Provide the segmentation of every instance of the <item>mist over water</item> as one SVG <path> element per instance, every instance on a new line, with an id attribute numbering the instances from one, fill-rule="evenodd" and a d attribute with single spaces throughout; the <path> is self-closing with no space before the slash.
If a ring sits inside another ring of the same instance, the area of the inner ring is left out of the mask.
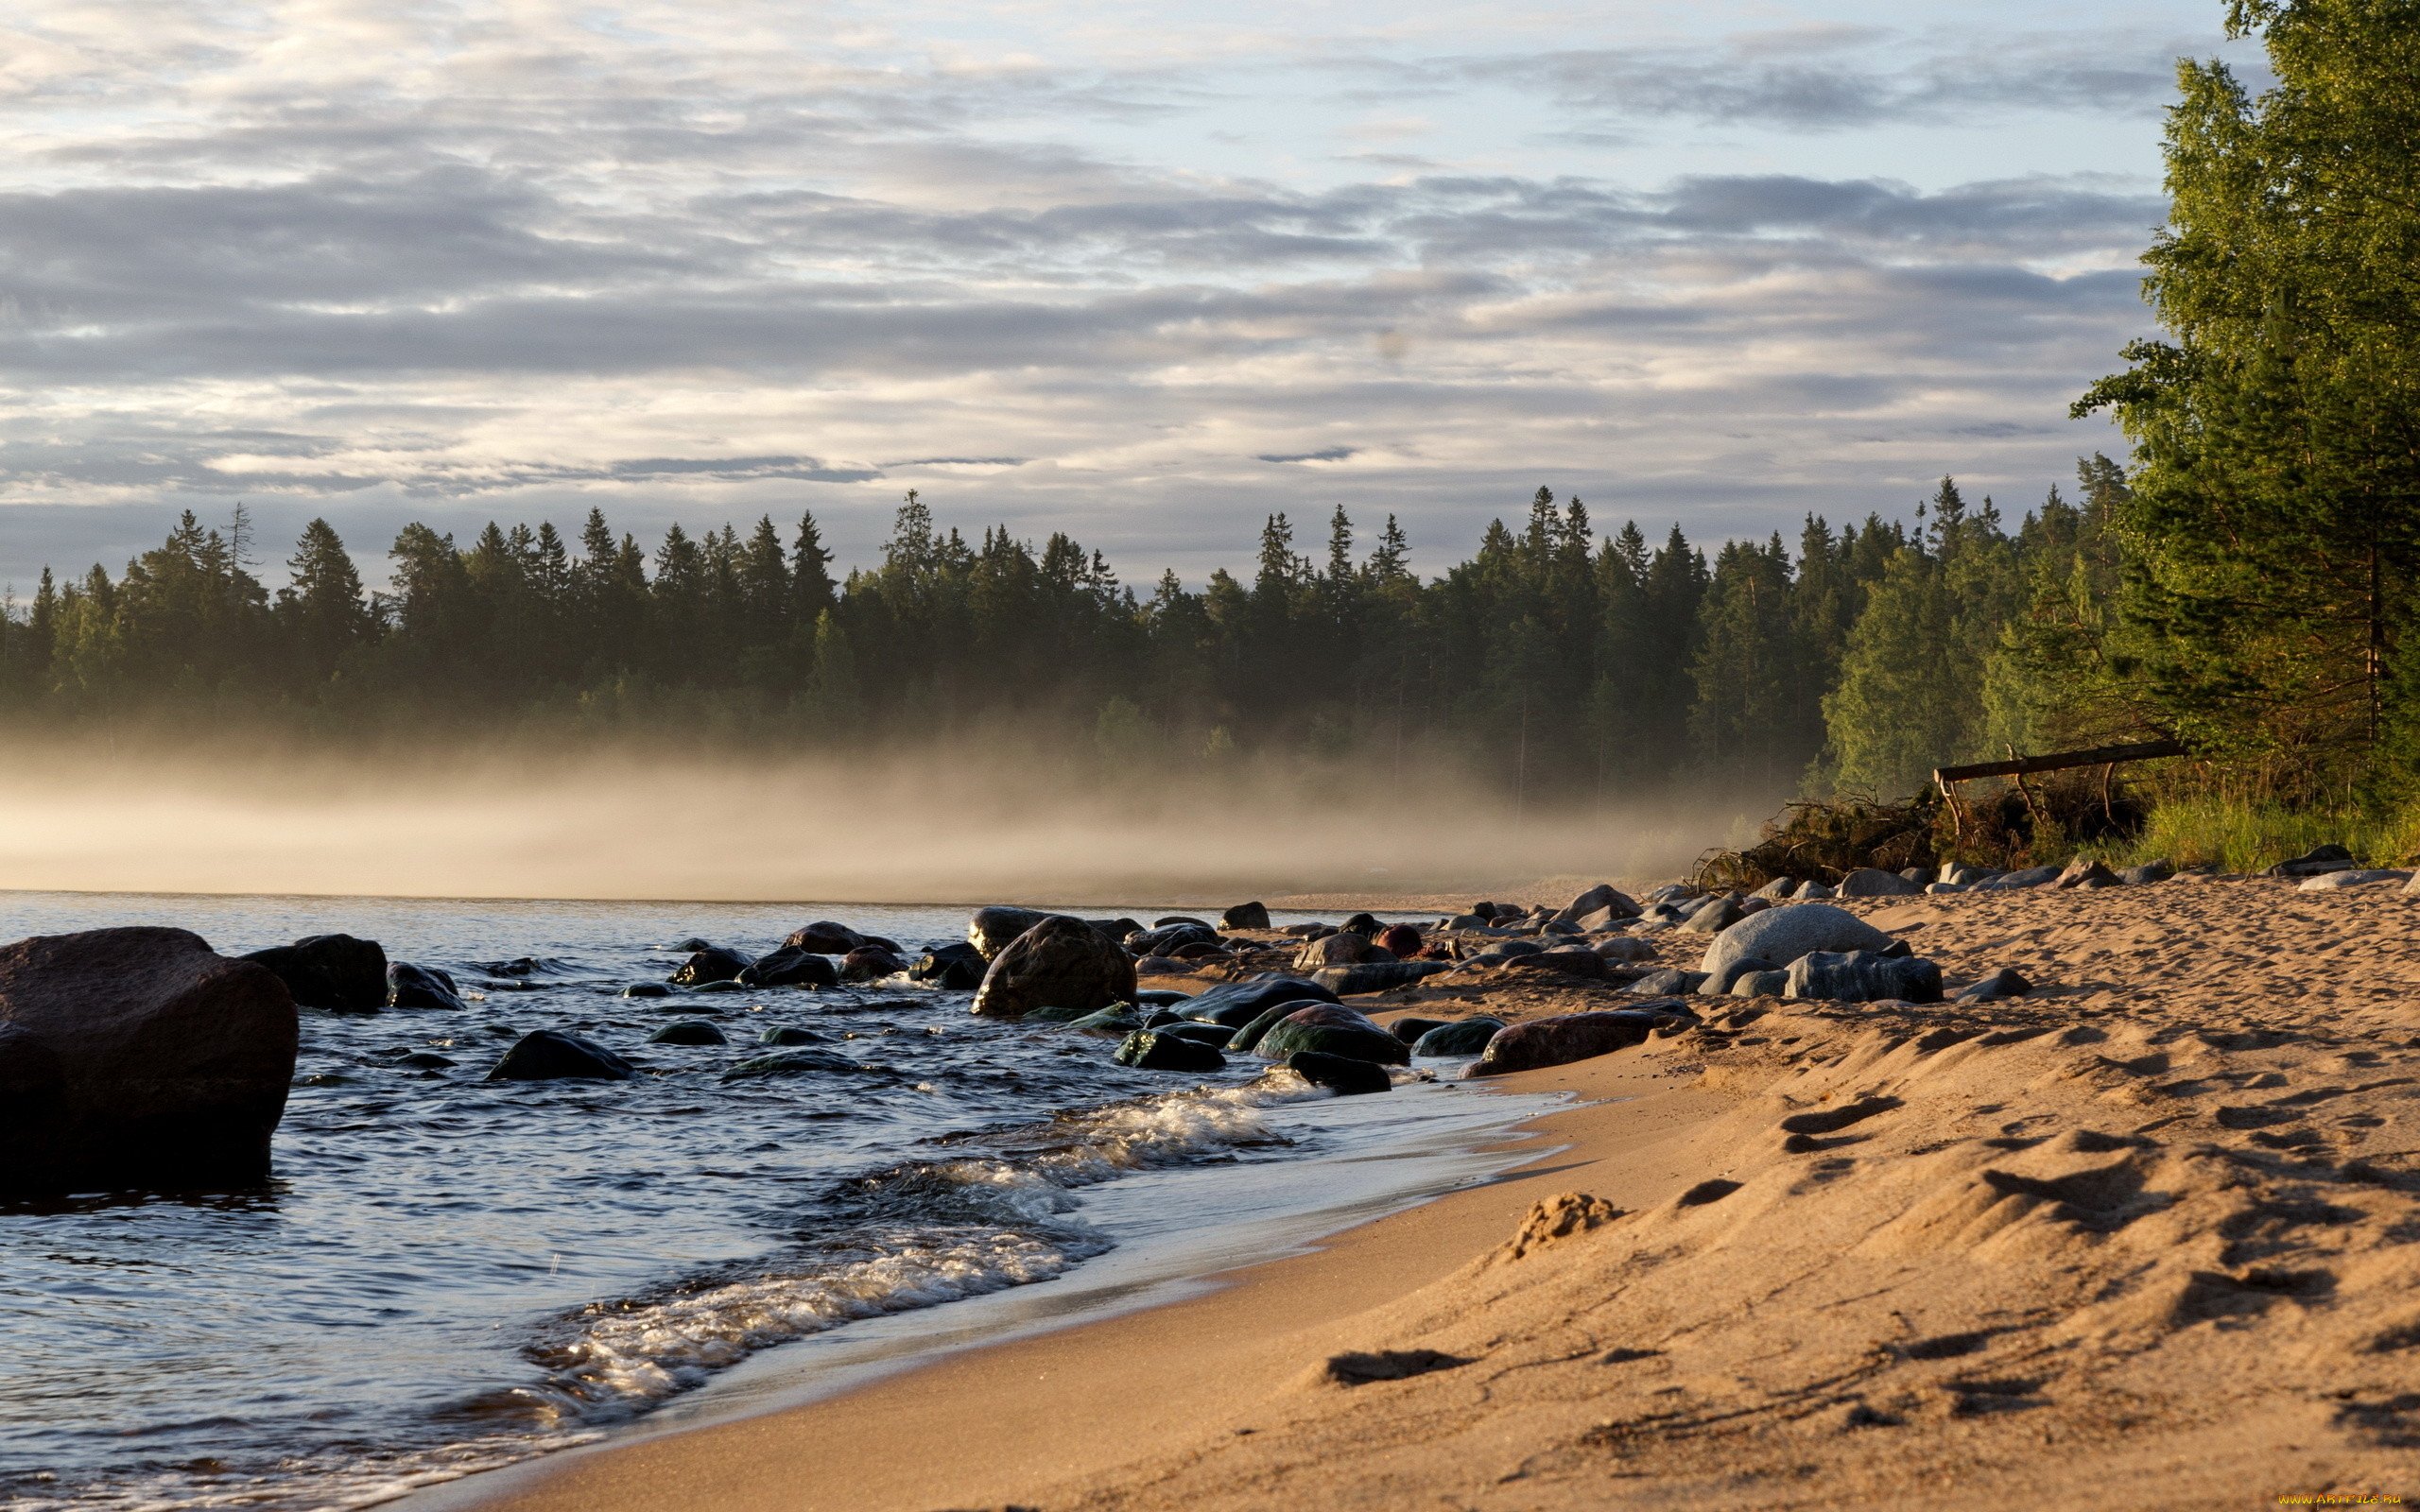
<path id="1" fill-rule="evenodd" d="M 834 755 L 715 754 L 575 741 L 471 747 L 451 736 L 427 747 L 365 755 L 236 745 L 182 749 L 168 742 L 20 741 L 0 749 L 0 887 L 57 890 L 588 899 L 846 900 L 868 902 L 1089 902 L 1145 896 L 1202 902 L 1307 893 L 1404 893 L 1513 885 L 1555 876 L 1637 878 L 1674 875 L 1706 849 L 1751 834 L 1780 795 L 1742 793 L 1727 799 L 1606 793 L 1544 780 L 1483 782 L 1441 766 L 1348 763 L 1166 771 L 1110 767 L 1083 753 L 1007 739 Z"/>

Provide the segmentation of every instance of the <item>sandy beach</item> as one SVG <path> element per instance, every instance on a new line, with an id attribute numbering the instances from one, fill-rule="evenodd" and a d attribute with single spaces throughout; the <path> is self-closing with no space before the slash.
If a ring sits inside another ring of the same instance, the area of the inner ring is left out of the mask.
<path id="1" fill-rule="evenodd" d="M 960 1354 L 810 1406 L 562 1456 L 469 1491 L 498 1509 L 1424 1506 L 1460 1507 L 2249 1506 L 2313 1493 L 2420 1495 L 2420 954 L 2410 942 L 2413 902 L 2388 885 L 2305 894 L 2287 882 L 2186 879 L 2155 886 L 1871 901 L 1854 905 L 1961 981 L 2012 965 L 2037 984 L 2028 998 L 1973 1005 L 1720 1001 L 1705 1025 L 1606 1057 L 1504 1078 L 1507 1088 L 1570 1091 L 1585 1102 L 1542 1121 L 1552 1152 L 1498 1180 L 1373 1223 L 1182 1303 Z M 1619 1004 L 1613 988 L 1525 986 L 1483 994 L 1513 1018 Z M 1388 993 L 1387 1012 L 1416 1011 L 1462 988 Z M 1668 962 L 1703 940 L 1663 936 Z"/>

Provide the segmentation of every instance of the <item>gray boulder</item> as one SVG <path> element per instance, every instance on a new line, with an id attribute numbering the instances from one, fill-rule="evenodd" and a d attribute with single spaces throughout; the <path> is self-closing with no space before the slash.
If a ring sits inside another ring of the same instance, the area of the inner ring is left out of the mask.
<path id="1" fill-rule="evenodd" d="M 1842 954 L 1818 951 L 1801 956 L 1788 968 L 1788 998 L 1847 1002 L 1895 1000 L 1920 1003 L 1940 1001 L 1942 994 L 1939 968 L 1932 962 L 1912 956 L 1887 956 L 1862 950 Z"/>
<path id="2" fill-rule="evenodd" d="M 1597 954 L 1609 962 L 1630 963 L 1654 958 L 1655 948 L 1646 940 L 1632 936 L 1619 936 L 1597 943 L 1593 948 Z"/>
<path id="3" fill-rule="evenodd" d="M 1719 935 L 1734 925 L 1744 916 L 1737 895 L 1724 895 L 1711 900 L 1692 911 L 1689 916 L 1678 928 L 1684 933 Z"/>
<path id="4" fill-rule="evenodd" d="M 1647 973 L 1628 985 L 1625 990 L 1634 994 L 1655 996 L 1694 993 L 1707 973 L 1675 969 L 1667 969 Z"/>
<path id="5" fill-rule="evenodd" d="M 1708 972 L 1696 990 L 1702 995 L 1722 995 L 1730 993 L 1740 976 L 1781 971 L 1773 962 L 1753 955 L 1728 960 L 1719 969 Z"/>
<path id="6" fill-rule="evenodd" d="M 1789 899 L 1795 891 L 1798 885 L 1795 879 L 1785 877 L 1775 877 L 1753 892 L 1751 896 L 1778 902 Z"/>
<path id="7" fill-rule="evenodd" d="M 2338 871 L 2312 876 L 2299 883 L 2297 891 L 2330 891 L 2385 882 L 2409 884 L 2413 876 L 2412 872 L 2397 868 Z"/>
<path id="8" fill-rule="evenodd" d="M 1795 901 L 1802 902 L 1831 899 L 1839 894 L 1833 886 L 1811 879 L 1804 885 L 1795 895 Z"/>
<path id="9" fill-rule="evenodd" d="M 2165 860 L 2156 860 L 2120 869 L 2118 874 L 2121 882 L 2133 885 L 2152 884 L 2169 880 L 2175 875 L 2173 866 Z"/>
<path id="10" fill-rule="evenodd" d="M 973 1012 L 986 1016 L 1014 1018 L 1045 1005 L 1091 1010 L 1132 1000 L 1136 985 L 1132 961 L 1122 948 L 1083 921 L 1063 916 L 1046 916 L 994 954 L 974 996 Z"/>
<path id="11" fill-rule="evenodd" d="M 1978 885 L 1978 887 L 1996 890 L 2029 888 L 2055 883 L 2062 874 L 2062 868 L 2045 866 L 2005 872 Z"/>
<path id="12" fill-rule="evenodd" d="M 1744 919 L 1716 937 L 1707 947 L 1699 968 L 1709 974 L 1720 974 L 1733 962 L 1754 957 L 1784 967 L 1813 951 L 1881 951 L 1893 943 L 1892 936 L 1846 910 L 1827 904 L 1800 902 L 1770 909 Z"/>
<path id="13" fill-rule="evenodd" d="M 1748 971 L 1735 978 L 1730 994 L 1735 997 L 1782 997 L 1788 992 L 1789 972 L 1781 970 Z"/>
<path id="14" fill-rule="evenodd" d="M 2054 885 L 2060 889 L 2089 888 L 2121 885 L 2118 876 L 2097 858 L 2078 857 L 2071 861 L 2056 879 Z"/>
<path id="15" fill-rule="evenodd" d="M 1862 868 L 1849 872 L 1835 890 L 1838 897 L 1876 897 L 1916 895 L 1920 890 L 1917 883 L 1901 874 L 1872 868 Z"/>
<path id="16" fill-rule="evenodd" d="M 271 1137 L 282 1116 L 296 1060 L 300 1023 L 293 997 L 280 977 L 262 965 L 219 956 L 199 936 L 182 929 L 143 927 L 32 937 L 0 949 L 0 1191 L 27 1194 L 129 1187 L 186 1188 L 250 1185 L 269 1172 Z"/>
<path id="17" fill-rule="evenodd" d="M 1581 894 L 1552 917 L 1564 922 L 1578 922 L 1599 913 L 1608 913 L 1616 918 L 1635 917 L 1640 910 L 1637 902 L 1608 884 L 1601 884 Z"/>

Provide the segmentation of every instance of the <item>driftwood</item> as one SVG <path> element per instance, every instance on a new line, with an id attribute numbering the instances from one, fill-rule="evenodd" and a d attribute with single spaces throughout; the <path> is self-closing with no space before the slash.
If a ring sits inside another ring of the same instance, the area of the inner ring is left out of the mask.
<path id="1" fill-rule="evenodd" d="M 1955 835 L 1962 841 L 1966 816 L 1954 790 L 1956 782 L 1996 776 L 2014 777 L 2038 822 L 2040 814 L 2023 782 L 2026 775 L 2093 765 L 2102 766 L 2101 791 L 2104 810 L 2114 818 L 2111 777 L 2117 763 L 2187 755 L 2182 744 L 2170 738 L 2037 756 L 2011 756 L 2006 760 L 1939 767 L 1932 778 L 1951 812 Z"/>

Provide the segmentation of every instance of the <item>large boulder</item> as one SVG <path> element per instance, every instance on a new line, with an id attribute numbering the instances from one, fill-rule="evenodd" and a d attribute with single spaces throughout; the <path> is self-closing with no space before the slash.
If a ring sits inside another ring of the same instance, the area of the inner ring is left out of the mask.
<path id="1" fill-rule="evenodd" d="M 1219 936 L 1214 927 L 1196 922 L 1186 921 L 1159 926 L 1131 935 L 1122 941 L 1130 953 L 1139 956 L 1174 955 L 1181 947 L 1195 945 L 1216 946 Z"/>
<path id="2" fill-rule="evenodd" d="M 1254 1052 L 1268 1032 L 1283 1020 L 1301 1009 L 1332 1000 L 1324 999 L 1294 999 L 1273 1005 L 1233 1033 L 1223 1048 L 1239 1053 Z"/>
<path id="3" fill-rule="evenodd" d="M 1313 1051 L 1297 1051 L 1286 1058 L 1285 1066 L 1313 1085 L 1332 1090 L 1340 1095 L 1358 1095 L 1389 1091 L 1392 1081 L 1383 1067 L 1369 1061 Z"/>
<path id="4" fill-rule="evenodd" d="M 1922 892 L 1922 885 L 1902 875 L 1874 868 L 1864 868 L 1850 871 L 1838 885 L 1835 895 L 1842 897 L 1873 897 L 1916 895 Z"/>
<path id="5" fill-rule="evenodd" d="M 1046 916 L 1040 911 L 1001 905 L 979 908 L 969 919 L 966 938 L 987 962 L 993 960 L 1013 940 L 1041 922 Z"/>
<path id="6" fill-rule="evenodd" d="M 828 954 L 786 944 L 753 961 L 733 979 L 744 986 L 763 988 L 794 987 L 820 988 L 838 985 L 840 971 Z"/>
<path id="7" fill-rule="evenodd" d="M 1426 1032 L 1412 1045 L 1413 1055 L 1421 1057 L 1456 1057 L 1479 1055 L 1496 1032 L 1505 1027 L 1504 1021 L 1491 1016 L 1480 1015 L 1464 1019 Z"/>
<path id="8" fill-rule="evenodd" d="M 628 1080 L 637 1076 L 636 1069 L 620 1056 L 579 1036 L 564 1031 L 542 1029 L 530 1032 L 514 1044 L 489 1074 L 488 1081 L 538 1081 L 566 1079 Z"/>
<path id="9" fill-rule="evenodd" d="M 1503 959 L 1501 968 L 1510 971 L 1549 972 L 1588 980 L 1603 980 L 1607 974 L 1607 963 L 1604 957 L 1585 946 L 1576 945 L 1509 956 Z"/>
<path id="10" fill-rule="evenodd" d="M 1218 1023 L 1232 1028 L 1242 1028 L 1276 1004 L 1311 1001 L 1336 1002 L 1338 994 L 1316 982 L 1299 977 L 1280 975 L 1222 984 L 1172 1005 L 1186 1019 Z"/>
<path id="11" fill-rule="evenodd" d="M 1291 1012 L 1270 1027 L 1254 1048 L 1263 1057 L 1281 1060 L 1302 1050 L 1385 1064 L 1409 1064 L 1409 1050 L 1399 1040 L 1365 1016 L 1340 1005 L 1315 1004 Z"/>
<path id="12" fill-rule="evenodd" d="M 1943 996 L 1940 971 L 1935 962 L 1911 956 L 1887 956 L 1861 950 L 1842 954 L 1819 951 L 1804 954 L 1789 966 L 1786 996 L 1795 999 L 1861 1002 L 1894 1000 L 1917 1003 L 1939 1002 Z"/>
<path id="13" fill-rule="evenodd" d="M 2352 869 L 2355 864 L 2353 856 L 2347 848 L 2338 844 L 2323 844 L 2300 856 L 2283 861 L 2270 868 L 2266 874 L 2274 877 L 2304 877 Z"/>
<path id="14" fill-rule="evenodd" d="M 250 953 L 240 958 L 255 962 L 280 977 L 298 1005 L 343 1011 L 374 1011 L 387 1004 L 387 957 L 381 944 L 342 934 L 307 936 L 290 944 Z"/>
<path id="15" fill-rule="evenodd" d="M 1122 947 L 1080 920 L 1052 915 L 1040 920 L 994 954 L 974 997 L 973 1011 L 986 1016 L 1015 1018 L 1043 1005 L 1094 1009 L 1132 999 L 1136 988 L 1133 963 Z"/>
<path id="16" fill-rule="evenodd" d="M 877 943 L 868 943 L 852 950 L 843 957 L 840 973 L 845 982 L 871 982 L 905 972 L 909 965 L 894 951 Z"/>
<path id="17" fill-rule="evenodd" d="M 1295 971 L 1315 971 L 1328 967 L 1353 965 L 1367 961 L 1394 959 L 1392 954 L 1375 945 L 1370 937 L 1357 931 L 1344 930 L 1309 941 L 1297 952 L 1291 967 Z"/>
<path id="18" fill-rule="evenodd" d="M 1540 1068 L 1593 1057 L 1644 1042 L 1657 1028 L 1692 1022 L 1695 1017 L 1676 1002 L 1637 1007 L 1570 1014 L 1523 1022 L 1497 1031 L 1488 1041 L 1479 1060 L 1467 1069 L 1466 1075 L 1482 1076 Z"/>
<path id="19" fill-rule="evenodd" d="M 1641 911 L 1636 902 L 1607 884 L 1601 884 L 1581 894 L 1553 917 L 1564 922 L 1578 922 L 1600 913 L 1606 913 L 1615 918 L 1634 918 Z"/>
<path id="20" fill-rule="evenodd" d="M 783 948 L 830 955 L 843 955 L 868 942 L 866 937 L 849 927 L 834 921 L 822 920 L 809 923 L 795 930 L 782 942 Z"/>
<path id="21" fill-rule="evenodd" d="M 28 938 L 0 948 L 0 1191 L 29 1194 L 125 1187 L 177 1188 L 249 1185 L 266 1178 L 270 1165 L 270 1138 L 282 1116 L 295 1066 L 300 1024 L 293 996 L 266 966 L 218 955 L 199 936 L 181 929 L 140 926 Z"/>
<path id="22" fill-rule="evenodd" d="M 696 987 L 715 982 L 735 981 L 754 965 L 754 959 L 744 953 L 725 947 L 710 946 L 693 954 L 673 973 L 670 979 L 675 986 Z"/>
<path id="23" fill-rule="evenodd" d="M 1687 918 L 1678 926 L 1679 932 L 1709 935 L 1722 934 L 1744 917 L 1742 906 L 1737 895 L 1727 894 L 1708 900 L 1691 910 Z"/>
<path id="24" fill-rule="evenodd" d="M 1790 903 L 1750 916 L 1722 932 L 1706 947 L 1699 970 L 1720 977 L 1735 962 L 1754 957 L 1783 967 L 1812 951 L 1881 951 L 1892 944 L 1892 936 L 1849 911 L 1824 903 Z"/>
<path id="25" fill-rule="evenodd" d="M 390 962 L 387 969 L 387 1001 L 389 1005 L 401 1008 L 430 1008 L 458 1010 L 466 1006 L 455 979 L 445 971 L 405 962 Z"/>
<path id="26" fill-rule="evenodd" d="M 1264 931 L 1270 928 L 1270 916 L 1265 905 L 1256 901 L 1232 906 L 1222 913 L 1220 922 L 1225 929 Z"/>

